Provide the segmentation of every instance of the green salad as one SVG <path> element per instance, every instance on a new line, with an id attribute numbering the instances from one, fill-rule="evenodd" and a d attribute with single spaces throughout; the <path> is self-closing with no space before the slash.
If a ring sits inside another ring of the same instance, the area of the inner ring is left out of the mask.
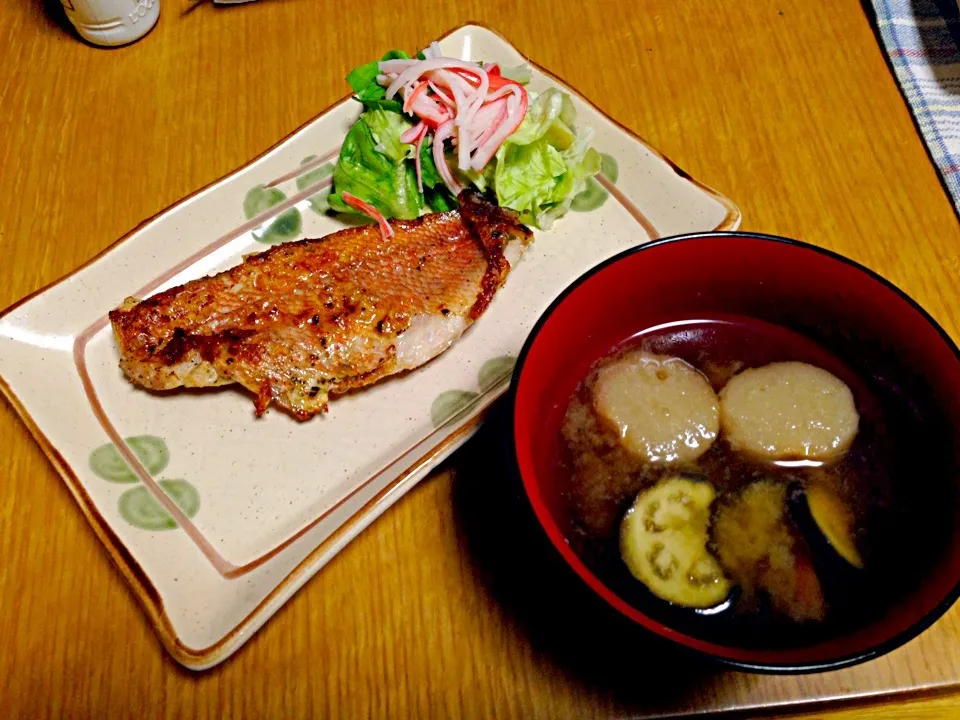
<path id="1" fill-rule="evenodd" d="M 570 96 L 553 87 L 537 94 L 526 87 L 532 74 L 527 66 L 503 70 L 496 64 L 471 63 L 442 56 L 436 44 L 412 58 L 402 50 L 390 50 L 382 59 L 356 68 L 346 77 L 364 110 L 347 134 L 334 169 L 329 208 L 341 213 L 358 213 L 379 220 L 382 228 L 390 218 L 413 219 L 427 212 L 449 210 L 457 206 L 457 194 L 467 187 L 495 195 L 498 204 L 516 211 L 523 222 L 545 229 L 568 211 L 577 196 L 590 192 L 601 166 L 601 156 L 591 145 L 593 129 L 576 125 L 576 110 Z"/>

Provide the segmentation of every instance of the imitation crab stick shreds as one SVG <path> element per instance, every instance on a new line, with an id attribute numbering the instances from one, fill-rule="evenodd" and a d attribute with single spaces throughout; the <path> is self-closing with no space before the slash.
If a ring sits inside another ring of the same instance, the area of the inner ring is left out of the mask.
<path id="1" fill-rule="evenodd" d="M 403 110 L 416 116 L 427 127 L 438 131 L 442 126 L 448 129 L 446 135 L 455 141 L 457 148 L 457 167 L 462 171 L 482 171 L 509 135 L 517 129 L 525 117 L 528 105 L 527 92 L 520 84 L 502 77 L 496 64 L 485 68 L 477 64 L 443 57 L 420 59 L 380 61 L 378 82 L 386 87 L 385 98 L 390 99 L 400 93 L 405 99 Z M 451 193 L 460 190 L 444 160 L 438 163 L 438 170 Z M 434 137 L 435 146 L 442 147 L 442 141 Z"/>
<path id="2" fill-rule="evenodd" d="M 568 211 L 575 197 L 586 189 L 588 180 L 600 170 L 600 156 L 590 145 L 593 135 L 591 128 L 576 128 L 576 111 L 571 98 L 554 87 L 538 94 L 523 87 L 530 74 L 505 73 L 496 63 L 471 62 L 443 56 L 438 46 L 432 45 L 413 59 L 401 51 L 390 51 L 383 59 L 355 68 L 347 78 L 365 109 L 348 133 L 335 168 L 330 207 L 337 212 L 359 212 L 377 220 L 386 235 L 390 218 L 413 218 L 430 209 L 440 211 L 454 208 L 459 191 L 468 187 L 495 194 L 499 204 L 520 212 L 521 220 L 545 228 Z"/>

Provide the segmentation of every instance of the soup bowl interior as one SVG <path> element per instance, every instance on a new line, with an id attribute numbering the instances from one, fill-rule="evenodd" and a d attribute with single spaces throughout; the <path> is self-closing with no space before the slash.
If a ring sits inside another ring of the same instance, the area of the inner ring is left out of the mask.
<path id="1" fill-rule="evenodd" d="M 809 672 L 850 665 L 889 651 L 922 631 L 948 608 L 960 592 L 960 526 L 955 495 L 960 470 L 960 353 L 942 329 L 906 295 L 864 267 L 819 248 L 775 237 L 736 233 L 718 233 L 674 238 L 643 246 L 606 261 L 576 282 L 547 310 L 528 340 L 516 368 L 513 387 L 513 439 L 518 472 L 531 505 L 550 540 L 577 575 L 619 612 L 656 634 L 739 668 L 773 672 Z M 896 477 L 894 483 L 925 483 L 931 504 L 929 519 L 919 519 L 918 526 L 930 526 L 929 546 L 922 554 L 922 570 L 907 577 L 890 566 L 890 587 L 902 586 L 895 602 L 886 603 L 868 622 L 804 646 L 764 647 L 757 643 L 720 642 L 700 637 L 625 599 L 594 573 L 569 543 L 564 505 L 561 427 L 569 399 L 596 361 L 639 332 L 664 324 L 728 315 L 743 316 L 787 327 L 821 343 L 868 383 L 895 380 L 913 409 L 935 431 L 933 466 L 925 466 L 920 477 Z"/>

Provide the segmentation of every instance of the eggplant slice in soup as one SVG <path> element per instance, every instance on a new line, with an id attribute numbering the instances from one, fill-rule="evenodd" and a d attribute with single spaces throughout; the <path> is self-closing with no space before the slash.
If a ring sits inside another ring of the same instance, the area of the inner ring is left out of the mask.
<path id="1" fill-rule="evenodd" d="M 761 593 L 766 595 L 777 612 L 796 622 L 824 619 L 826 606 L 822 590 L 807 547 L 790 522 L 786 507 L 787 489 L 783 483 L 763 480 L 753 483 L 718 507 L 713 524 L 713 537 L 718 559 L 730 576 L 743 590 L 743 602 L 748 606 L 757 602 Z"/>
<path id="2" fill-rule="evenodd" d="M 644 583 L 653 594 L 669 602 L 692 608 L 710 608 L 721 604 L 730 593 L 731 585 L 717 561 L 707 548 L 711 506 L 717 494 L 710 484 L 681 477 L 669 477 L 641 493 L 625 516 L 621 528 L 620 546 L 622 557 L 632 575 Z"/>

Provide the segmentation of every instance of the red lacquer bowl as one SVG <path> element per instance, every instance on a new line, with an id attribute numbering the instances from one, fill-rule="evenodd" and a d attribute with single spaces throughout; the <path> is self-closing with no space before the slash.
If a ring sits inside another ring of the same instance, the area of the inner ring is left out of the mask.
<path id="1" fill-rule="evenodd" d="M 531 506 L 554 547 L 580 578 L 612 607 L 651 632 L 714 659 L 746 670 L 791 673 L 827 670 L 858 663 L 890 651 L 925 630 L 953 604 L 960 592 L 960 505 L 947 509 L 942 543 L 921 579 L 902 599 L 869 624 L 809 645 L 786 649 L 716 643 L 679 631 L 625 601 L 587 567 L 565 539 L 560 481 L 560 426 L 569 398 L 592 364 L 615 346 L 644 329 L 676 320 L 734 314 L 777 323 L 814 337 L 867 370 L 885 359 L 907 368 L 930 387 L 947 445 L 938 479 L 952 494 L 960 479 L 960 350 L 924 310 L 883 278 L 842 256 L 804 243 L 750 233 L 711 233 L 666 239 L 620 254 L 588 272 L 563 293 L 542 316 L 524 347 L 513 377 L 512 431 L 517 468 Z"/>

